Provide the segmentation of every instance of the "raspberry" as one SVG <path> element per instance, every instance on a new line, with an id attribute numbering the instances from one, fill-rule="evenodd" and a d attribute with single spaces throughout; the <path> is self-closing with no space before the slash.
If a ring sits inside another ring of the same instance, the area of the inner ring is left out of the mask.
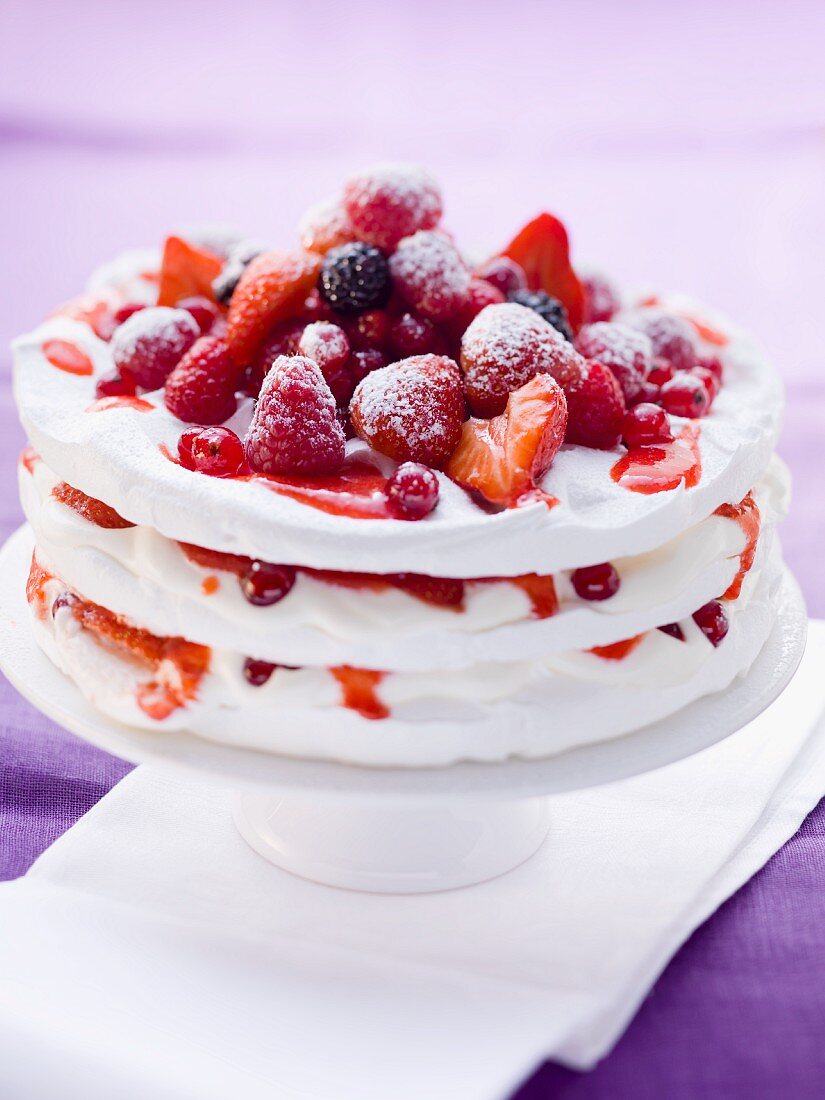
<path id="1" fill-rule="evenodd" d="M 76 489 L 65 482 L 61 482 L 54 487 L 51 494 L 54 498 L 74 511 L 89 522 L 104 529 L 125 529 L 134 527 L 134 524 L 120 516 L 116 510 L 103 502 Z"/>
<path id="2" fill-rule="evenodd" d="M 672 441 L 673 437 L 667 415 L 658 405 L 650 403 L 639 403 L 625 414 L 622 424 L 622 435 L 628 447 L 633 448 Z"/>
<path id="3" fill-rule="evenodd" d="M 398 165 L 381 165 L 349 179 L 344 187 L 343 206 L 357 237 L 390 252 L 401 239 L 422 230 L 432 229 L 438 224 L 442 213 L 442 201 L 438 186 L 428 173 L 417 167 Z"/>
<path id="4" fill-rule="evenodd" d="M 351 354 L 348 366 L 353 380 L 353 385 L 357 385 L 360 381 L 370 373 L 387 365 L 387 359 L 380 351 L 373 349 L 355 351 Z"/>
<path id="5" fill-rule="evenodd" d="M 420 600 L 438 606 L 462 609 L 464 601 L 464 581 L 459 579 L 433 577 L 411 573 L 400 573 L 389 576 L 393 585 Z"/>
<path id="6" fill-rule="evenodd" d="M 432 354 L 440 355 L 445 354 L 447 349 L 444 337 L 432 323 L 411 313 L 404 313 L 392 323 L 388 336 L 390 350 L 399 358 L 407 358 L 415 355 Z"/>
<path id="7" fill-rule="evenodd" d="M 249 684 L 256 687 L 261 686 L 267 682 L 271 677 L 277 666 L 276 664 L 251 658 L 247 658 L 244 663 L 243 670 L 244 677 Z"/>
<path id="8" fill-rule="evenodd" d="M 692 617 L 697 626 L 714 647 L 718 647 L 729 631 L 729 622 L 721 604 L 717 601 L 711 601 L 696 611 Z"/>
<path id="9" fill-rule="evenodd" d="M 477 276 L 497 289 L 505 299 L 514 292 L 527 289 L 527 278 L 521 266 L 507 256 L 499 256 L 488 261 L 476 272 Z"/>
<path id="10" fill-rule="evenodd" d="M 305 327 L 298 343 L 297 352 L 314 360 L 320 367 L 325 377 L 346 363 L 350 354 L 350 345 L 346 334 L 343 329 L 334 324 L 322 321 L 311 323 Z"/>
<path id="11" fill-rule="evenodd" d="M 111 343 L 112 354 L 116 367 L 122 372 L 126 372 L 134 378 L 138 386 L 145 390 L 154 390 L 163 385 L 167 376 L 200 335 L 199 327 L 191 314 L 184 310 L 162 307 L 152 307 L 137 312 L 115 330 Z"/>
<path id="12" fill-rule="evenodd" d="M 662 406 L 667 412 L 673 415 L 690 418 L 702 417 L 708 410 L 710 403 L 710 396 L 704 382 L 698 377 L 686 371 L 681 371 L 661 387 L 660 398 Z"/>
<path id="13" fill-rule="evenodd" d="M 165 403 L 170 412 L 182 421 L 207 425 L 219 424 L 228 419 L 235 412 L 237 405 L 235 394 L 238 377 L 238 369 L 225 342 L 215 337 L 206 336 L 199 339 L 167 377 L 165 385 Z"/>
<path id="14" fill-rule="evenodd" d="M 599 322 L 582 328 L 576 338 L 576 348 L 585 358 L 597 360 L 613 372 L 628 403 L 632 402 L 641 390 L 643 382 L 651 368 L 653 360 L 651 341 L 645 334 L 626 325 L 606 322 Z"/>
<path id="15" fill-rule="evenodd" d="M 281 251 L 269 251 L 261 254 L 251 261 L 244 271 L 232 296 L 227 320 L 228 326 L 227 340 L 231 351 L 239 364 L 248 365 L 275 324 L 299 312 L 307 294 L 315 282 L 321 265 L 321 257 L 309 252 L 290 253 Z"/>
<path id="16" fill-rule="evenodd" d="M 275 360 L 282 355 L 291 355 L 296 354 L 301 337 L 306 326 L 303 320 L 289 319 L 276 324 L 247 369 L 244 387 L 245 392 L 257 399 L 264 379 Z"/>
<path id="17" fill-rule="evenodd" d="M 296 573 L 293 567 L 286 565 L 273 564 L 256 560 L 252 562 L 246 571 L 240 575 L 239 582 L 242 592 L 247 601 L 256 606 L 270 606 L 281 601 L 291 590 L 294 585 Z"/>
<path id="18" fill-rule="evenodd" d="M 395 288 L 413 309 L 431 321 L 444 322 L 456 316 L 465 304 L 470 284 L 470 273 L 453 243 L 442 234 L 434 231 L 421 231 L 403 239 L 389 261 L 389 265 Z"/>
<path id="19" fill-rule="evenodd" d="M 582 279 L 585 298 L 584 320 L 586 324 L 608 321 L 616 314 L 621 307 L 620 297 L 616 289 L 608 279 L 603 276 L 595 274 Z"/>
<path id="20" fill-rule="evenodd" d="M 305 250 L 323 254 L 341 245 L 355 240 L 357 236 L 339 198 L 316 204 L 307 210 L 300 222 L 299 229 L 301 245 Z"/>
<path id="21" fill-rule="evenodd" d="M 136 392 L 136 383 L 134 379 L 128 372 L 115 371 L 98 379 L 96 385 L 95 392 L 97 398 L 117 396 L 134 396 Z"/>
<path id="22" fill-rule="evenodd" d="M 202 296 L 194 296 L 180 300 L 177 304 L 177 308 L 183 309 L 192 314 L 198 325 L 202 335 L 208 334 L 219 315 L 219 310 L 213 302 Z"/>
<path id="23" fill-rule="evenodd" d="M 566 442 L 577 444 L 597 449 L 609 450 L 616 446 L 620 439 L 625 411 L 625 402 L 619 385 L 611 371 L 597 361 L 587 361 L 579 377 L 565 387 L 569 415 Z"/>
<path id="24" fill-rule="evenodd" d="M 222 477 L 233 477 L 239 472 L 244 462 L 244 450 L 240 438 L 232 431 L 224 427 L 215 426 L 196 429 L 189 429 L 183 433 L 179 441 L 178 450 L 182 465 L 209 476 Z M 188 463 L 183 456 L 188 455 Z"/>
<path id="25" fill-rule="evenodd" d="M 573 335 L 565 308 L 559 300 L 541 290 L 515 290 L 508 295 L 508 299 L 533 310 L 556 329 L 567 341 L 572 341 Z"/>
<path id="26" fill-rule="evenodd" d="M 402 464 L 388 479 L 386 487 L 387 506 L 390 513 L 396 519 L 413 521 L 423 519 L 435 509 L 439 498 L 439 482 L 433 471 L 427 467 L 416 463 L 407 462 Z"/>
<path id="27" fill-rule="evenodd" d="M 370 245 L 358 241 L 331 249 L 324 258 L 318 285 L 322 299 L 337 313 L 354 314 L 385 306 L 390 299 L 392 288 L 388 263 L 382 252 Z"/>
<path id="28" fill-rule="evenodd" d="M 629 316 L 628 322 L 633 327 L 647 334 L 651 342 L 654 355 L 667 359 L 676 371 L 688 369 L 696 364 L 696 350 L 691 325 L 682 318 L 658 308 L 645 308 L 637 311 Z"/>
<path id="29" fill-rule="evenodd" d="M 465 378 L 465 391 L 474 415 L 488 417 L 500 414 L 506 406 L 509 393 L 523 385 L 539 372 L 553 375 L 564 388 L 568 379 L 577 374 L 580 357 L 569 343 L 550 325 L 534 311 L 516 303 L 505 303 L 486 307 L 470 324 L 461 340 L 461 363 Z"/>
<path id="30" fill-rule="evenodd" d="M 335 472 L 343 463 L 345 455 L 345 436 L 337 417 L 335 399 L 318 365 L 306 356 L 297 355 L 292 357 L 279 356 L 264 380 L 259 399 L 245 441 L 246 456 L 251 469 L 269 474 L 296 473 L 309 475 Z"/>
<path id="31" fill-rule="evenodd" d="M 350 414 L 355 432 L 378 451 L 400 462 L 412 461 L 439 468 L 448 460 L 458 442 L 464 417 L 464 402 L 459 371 L 455 363 L 447 357 L 424 355 L 405 359 L 370 373 L 359 383 L 352 400 Z"/>
<path id="32" fill-rule="evenodd" d="M 571 582 L 576 593 L 581 599 L 588 601 L 602 601 L 610 598 L 618 592 L 620 585 L 620 578 L 612 563 L 601 563 L 596 565 L 576 569 L 571 575 Z"/>
<path id="33" fill-rule="evenodd" d="M 241 241 L 234 245 L 230 249 L 221 271 L 212 283 L 212 291 L 217 301 L 224 305 L 229 305 L 233 294 L 244 271 L 250 262 L 265 250 L 255 242 Z"/>

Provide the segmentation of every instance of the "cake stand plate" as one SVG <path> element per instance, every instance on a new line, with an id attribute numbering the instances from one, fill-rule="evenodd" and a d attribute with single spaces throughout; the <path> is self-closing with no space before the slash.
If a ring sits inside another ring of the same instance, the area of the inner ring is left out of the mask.
<path id="1" fill-rule="evenodd" d="M 779 695 L 795 673 L 804 650 L 807 620 L 803 599 L 792 575 L 786 572 L 777 597 L 777 619 L 770 636 L 748 673 L 734 682 L 727 691 L 697 700 L 676 714 L 623 737 L 584 746 L 541 760 L 514 759 L 488 764 L 469 762 L 434 768 L 374 768 L 288 757 L 214 743 L 184 731 L 146 731 L 123 726 L 100 714 L 42 652 L 33 638 L 24 587 L 33 544 L 31 529 L 23 525 L 0 550 L 0 668 L 20 693 L 52 720 L 95 745 L 125 759 L 233 788 L 235 824 L 248 843 L 265 858 L 289 871 L 329 885 L 379 892 L 408 893 L 449 889 L 490 879 L 522 863 L 543 843 L 549 829 L 548 795 L 597 786 L 650 771 L 694 754 L 724 739 L 753 719 Z"/>

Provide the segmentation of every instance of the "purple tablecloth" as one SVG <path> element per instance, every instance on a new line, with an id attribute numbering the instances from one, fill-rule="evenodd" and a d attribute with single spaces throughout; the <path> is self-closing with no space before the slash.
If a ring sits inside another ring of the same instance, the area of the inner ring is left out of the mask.
<path id="1" fill-rule="evenodd" d="M 154 5 L 7 1 L 0 15 L 5 62 L 0 70 L 1 199 L 4 270 L 0 308 L 1 345 L 79 288 L 93 265 L 121 248 L 159 240 L 169 227 L 220 221 L 286 242 L 304 205 L 332 190 L 346 169 L 383 158 L 428 162 L 444 181 L 451 227 L 482 252 L 497 245 L 538 208 L 550 207 L 572 227 L 576 255 L 611 270 L 624 281 L 691 290 L 758 332 L 788 384 L 788 416 L 781 451 L 792 468 L 797 499 L 783 535 L 787 558 L 803 584 L 812 614 L 825 615 L 822 569 L 821 421 L 824 411 L 821 242 L 825 237 L 825 89 L 821 76 L 825 8 L 814 0 L 765 8 L 707 0 L 691 5 L 582 3 L 568 11 L 538 1 L 516 5 L 366 4 L 289 6 L 247 2 Z M 545 1066 L 518 1092 L 521 1100 L 561 1094 L 575 1098 L 819 1097 L 825 1075 L 825 812 L 821 805 L 791 842 L 696 934 L 672 961 L 614 1052 L 590 1075 Z M 0 877 L 13 878 L 120 778 L 128 766 L 88 747 L 39 716 L 5 684 L 0 685 Z M 13 412 L 5 352 L 0 405 L 0 533 L 4 538 L 19 522 L 13 463 L 23 440 Z"/>

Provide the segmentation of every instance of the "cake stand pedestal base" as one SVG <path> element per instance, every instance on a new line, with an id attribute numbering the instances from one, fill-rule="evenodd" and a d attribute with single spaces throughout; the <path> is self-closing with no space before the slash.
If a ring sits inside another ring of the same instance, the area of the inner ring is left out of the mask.
<path id="1" fill-rule="evenodd" d="M 299 876 L 331 886 L 362 891 L 400 894 L 441 891 L 487 881 L 515 868 L 534 854 L 547 836 L 549 824 L 548 799 L 539 797 L 486 801 L 462 800 L 453 806 L 436 803 L 397 805 L 381 800 L 359 804 L 318 794 L 276 796 L 256 791 L 235 794 L 232 813 L 240 833 L 256 852 L 277 866 Z"/>

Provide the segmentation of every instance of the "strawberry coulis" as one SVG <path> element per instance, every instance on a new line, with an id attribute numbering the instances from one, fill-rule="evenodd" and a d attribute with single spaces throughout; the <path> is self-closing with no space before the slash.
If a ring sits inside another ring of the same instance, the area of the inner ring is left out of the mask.
<path id="1" fill-rule="evenodd" d="M 745 547 L 739 556 L 739 568 L 734 578 L 722 598 L 729 600 L 738 599 L 744 579 L 753 564 L 761 525 L 761 515 L 750 491 L 738 505 L 723 504 L 716 509 L 715 514 L 734 520 L 741 527 L 746 539 Z"/>
<path id="2" fill-rule="evenodd" d="M 672 442 L 631 448 L 611 469 L 611 478 L 623 487 L 631 491 L 647 495 L 674 489 L 683 483 L 687 490 L 698 484 L 702 474 L 701 456 L 699 448 L 699 425 L 692 421 L 686 425 Z"/>
<path id="3" fill-rule="evenodd" d="M 386 675 L 384 672 L 343 666 L 338 666 L 329 670 L 342 689 L 342 705 L 359 713 L 362 717 L 373 720 L 379 720 L 388 717 L 390 713 L 389 709 L 378 697 L 377 688 Z"/>

